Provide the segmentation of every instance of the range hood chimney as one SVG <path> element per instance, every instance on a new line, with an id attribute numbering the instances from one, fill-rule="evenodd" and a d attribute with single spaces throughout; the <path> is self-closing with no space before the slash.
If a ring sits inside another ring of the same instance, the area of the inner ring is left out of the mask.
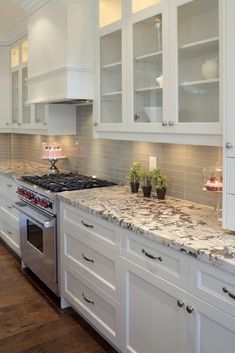
<path id="1" fill-rule="evenodd" d="M 98 27 L 98 6 L 94 0 L 49 0 L 46 4 L 29 16 L 28 21 L 28 34 L 29 46 L 28 69 L 28 104 L 43 103 L 57 103 L 90 104 L 94 96 L 94 86 L 95 62 L 97 54 L 96 35 L 96 30 Z"/>

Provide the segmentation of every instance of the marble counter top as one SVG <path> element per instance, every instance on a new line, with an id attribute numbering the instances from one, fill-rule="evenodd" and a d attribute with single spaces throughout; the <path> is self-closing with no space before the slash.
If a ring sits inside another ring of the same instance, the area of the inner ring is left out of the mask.
<path id="1" fill-rule="evenodd" d="M 29 161 L 21 160 L 0 160 L 0 173 L 10 177 L 14 179 L 19 179 L 21 176 L 26 175 L 33 175 L 37 174 L 38 175 L 42 175 L 48 173 L 49 165 L 48 166 L 43 164 Z"/>
<path id="2" fill-rule="evenodd" d="M 71 205 L 91 213 L 122 227 L 133 231 L 138 235 L 146 237 L 159 243 L 175 249 L 214 265 L 225 269 L 235 274 L 235 232 L 223 231 L 220 223 L 217 219 L 212 208 L 186 201 L 169 197 L 163 201 L 157 200 L 154 195 L 149 199 L 144 199 L 141 192 L 138 195 L 130 193 L 129 187 L 114 186 L 105 188 L 94 189 L 71 192 L 64 192 L 57 195 L 59 199 Z"/>

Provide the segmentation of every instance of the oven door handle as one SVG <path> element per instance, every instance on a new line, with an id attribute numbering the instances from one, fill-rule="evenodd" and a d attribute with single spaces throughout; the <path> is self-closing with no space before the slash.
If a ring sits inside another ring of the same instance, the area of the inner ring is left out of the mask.
<path id="1" fill-rule="evenodd" d="M 50 220 L 50 219 L 43 220 L 36 216 L 37 215 L 33 215 L 29 212 L 27 212 L 27 206 L 24 204 L 20 205 L 19 203 L 16 203 L 12 206 L 20 212 L 28 217 L 39 224 L 44 228 L 49 228 L 54 227 L 55 223 L 55 219 L 54 218 Z"/>

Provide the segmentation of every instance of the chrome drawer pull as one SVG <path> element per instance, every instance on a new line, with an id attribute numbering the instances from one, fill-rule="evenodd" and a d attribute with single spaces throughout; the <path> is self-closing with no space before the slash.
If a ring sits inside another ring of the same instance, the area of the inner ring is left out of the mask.
<path id="1" fill-rule="evenodd" d="M 194 310 L 192 306 L 187 306 L 186 309 L 189 314 L 191 314 Z"/>
<path id="2" fill-rule="evenodd" d="M 10 189 L 12 186 L 11 184 L 7 184 L 7 185 Z"/>
<path id="3" fill-rule="evenodd" d="M 93 305 L 95 304 L 94 301 L 87 299 L 84 293 L 82 293 L 83 299 L 90 304 L 94 304 Z"/>
<path id="4" fill-rule="evenodd" d="M 89 262 L 95 263 L 94 262 L 94 260 L 92 259 L 87 258 L 82 252 L 82 255 L 83 259 Z"/>
<path id="5" fill-rule="evenodd" d="M 10 235 L 14 234 L 10 231 L 8 230 L 7 230 L 7 233 Z"/>
<path id="6" fill-rule="evenodd" d="M 7 205 L 8 208 L 11 209 L 12 209 L 12 206 Z"/>
<path id="7" fill-rule="evenodd" d="M 228 291 L 229 290 L 225 287 L 223 287 L 223 292 L 227 294 L 228 294 L 229 297 L 235 300 L 235 294 L 232 293 Z"/>
<path id="8" fill-rule="evenodd" d="M 94 226 L 86 223 L 82 220 L 81 223 L 86 227 L 90 228 L 94 228 Z"/>
<path id="9" fill-rule="evenodd" d="M 177 305 L 181 308 L 186 304 L 181 300 L 177 300 Z"/>
<path id="10" fill-rule="evenodd" d="M 153 255 L 152 255 L 145 251 L 145 249 L 142 249 L 142 253 L 146 256 L 150 258 L 155 260 L 162 261 L 162 257 L 161 256 L 157 257 Z"/>

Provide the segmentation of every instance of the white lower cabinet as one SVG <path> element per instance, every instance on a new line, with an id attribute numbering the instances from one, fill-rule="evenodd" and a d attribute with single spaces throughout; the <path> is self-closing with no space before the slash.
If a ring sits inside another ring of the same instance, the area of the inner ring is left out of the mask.
<path id="1" fill-rule="evenodd" d="M 192 313 L 188 315 L 188 330 L 189 344 L 188 353 L 234 353 L 235 341 L 235 318 L 227 314 L 213 306 L 193 296 L 189 296 L 188 301 L 190 308 L 192 308 Z"/>
<path id="2" fill-rule="evenodd" d="M 163 246 L 101 219 L 62 202 L 61 207 L 60 227 L 61 261 L 61 295 L 69 304 L 83 316 L 110 342 L 122 353 L 234 353 L 235 341 L 235 316 L 234 312 L 235 294 L 235 275 L 185 255 Z"/>
<path id="3" fill-rule="evenodd" d="M 125 342 L 123 352 L 134 353 L 187 353 L 187 313 L 180 307 L 186 300 L 186 293 L 180 289 L 143 270 L 130 262 L 124 260 L 123 271 L 125 298 L 122 309 L 125 329 Z"/>
<path id="4" fill-rule="evenodd" d="M 16 190 L 17 186 L 15 182 L 10 178 L 6 176 L 1 175 L 0 178 L 0 237 L 17 255 L 21 256 L 20 245 L 20 229 L 19 214 L 17 210 L 12 207 L 17 198 Z"/>

